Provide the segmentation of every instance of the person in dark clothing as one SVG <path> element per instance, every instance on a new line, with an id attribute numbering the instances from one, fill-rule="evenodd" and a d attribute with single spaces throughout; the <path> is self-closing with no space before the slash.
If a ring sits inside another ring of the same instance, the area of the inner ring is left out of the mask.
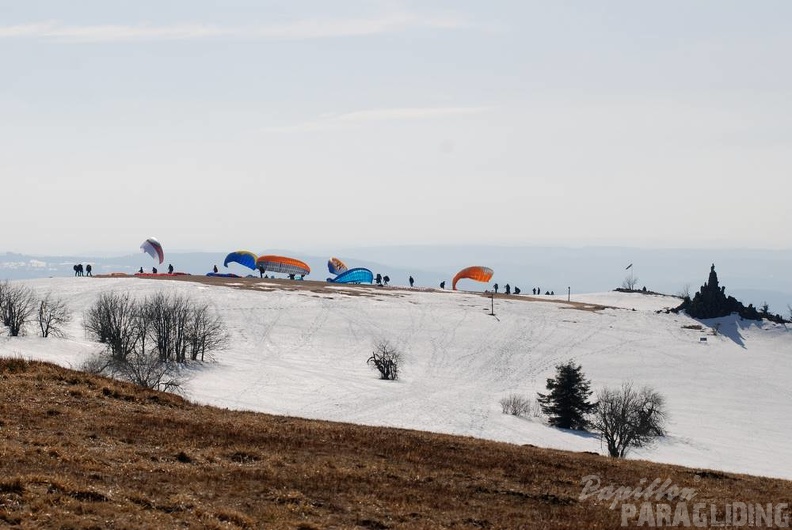
<path id="1" fill-rule="evenodd" d="M 153 274 L 157 274 L 158 272 L 156 268 L 157 267 L 152 267 L 152 272 Z"/>
<path id="2" fill-rule="evenodd" d="M 73 267 L 75 277 L 78 276 L 78 266 L 76 263 Z"/>
<path id="3" fill-rule="evenodd" d="M 498 292 L 498 289 L 499 287 L 497 283 L 496 283 L 493 285 L 494 291 L 497 295 Z"/>
<path id="4" fill-rule="evenodd" d="M 409 278 L 409 283 L 411 288 L 413 287 L 414 283 L 414 279 L 411 275 Z"/>
<path id="5" fill-rule="evenodd" d="M 218 269 L 216 265 L 213 266 L 213 271 L 214 273 L 218 273 Z"/>
<path id="6" fill-rule="evenodd" d="M 295 274 L 288 274 L 288 279 L 290 280 L 294 280 L 295 278 Z"/>
<path id="7" fill-rule="evenodd" d="M 521 291 L 518 286 L 517 288 L 516 285 L 514 289 L 514 294 L 517 295 L 518 295 L 522 292 Z"/>
<path id="8" fill-rule="evenodd" d="M 505 287 L 505 293 L 506 295 L 510 295 L 511 293 L 511 289 L 509 284 L 506 284 Z"/>
<path id="9" fill-rule="evenodd" d="M 532 294 L 535 295 L 536 295 L 536 288 L 533 288 L 532 290 Z"/>
<path id="10" fill-rule="evenodd" d="M 441 281 L 440 286 L 441 289 L 445 289 L 445 281 Z"/>
<path id="11" fill-rule="evenodd" d="M 84 271 L 83 266 L 81 263 L 77 265 L 77 272 L 79 277 L 82 277 L 84 275 Z"/>
<path id="12" fill-rule="evenodd" d="M 138 272 L 139 274 L 143 274 L 144 272 L 143 267 L 140 267 L 139 271 Z"/>
<path id="13" fill-rule="evenodd" d="M 174 269 L 172 265 L 173 264 L 169 264 L 168 269 L 168 274 L 173 274 Z"/>
<path id="14" fill-rule="evenodd" d="M 258 270 L 260 274 L 260 278 L 264 278 L 266 276 L 264 275 L 265 269 L 262 267 L 258 267 Z"/>
<path id="15" fill-rule="evenodd" d="M 387 286 L 390 280 L 389 276 L 385 275 L 382 279 L 384 283 L 385 286 Z"/>
<path id="16" fill-rule="evenodd" d="M 382 284 L 382 275 L 379 273 L 376 274 L 375 280 L 376 284 L 381 286 Z"/>
<path id="17" fill-rule="evenodd" d="M 85 268 L 86 274 L 88 276 L 92 276 L 92 268 L 91 264 L 87 264 Z"/>

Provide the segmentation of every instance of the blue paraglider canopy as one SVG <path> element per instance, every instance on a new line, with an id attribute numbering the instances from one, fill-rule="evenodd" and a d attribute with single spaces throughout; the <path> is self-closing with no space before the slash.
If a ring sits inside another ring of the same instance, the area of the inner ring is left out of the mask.
<path id="1" fill-rule="evenodd" d="M 234 262 L 246 267 L 252 270 L 256 270 L 256 264 L 257 256 L 251 252 L 244 250 L 240 250 L 229 253 L 224 260 L 224 266 L 227 267 L 229 263 Z"/>
<path id="2" fill-rule="evenodd" d="M 369 269 L 363 268 L 352 268 L 334 278 L 328 278 L 327 281 L 333 283 L 373 283 L 373 274 Z"/>

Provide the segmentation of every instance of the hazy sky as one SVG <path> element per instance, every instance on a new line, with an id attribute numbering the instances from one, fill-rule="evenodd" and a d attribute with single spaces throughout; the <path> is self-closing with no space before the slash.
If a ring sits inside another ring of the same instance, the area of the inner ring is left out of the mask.
<path id="1" fill-rule="evenodd" d="M 286 248 L 302 250 L 380 243 L 622 244 L 648 246 L 709 246 L 789 248 L 792 229 L 792 70 L 790 66 L 792 2 L 715 0 L 647 2 L 621 1 L 221 1 L 0 1 L 0 167 L 3 227 L 0 250 L 32 253 L 135 252 L 144 238 L 156 235 L 167 249 L 216 250 Z"/>

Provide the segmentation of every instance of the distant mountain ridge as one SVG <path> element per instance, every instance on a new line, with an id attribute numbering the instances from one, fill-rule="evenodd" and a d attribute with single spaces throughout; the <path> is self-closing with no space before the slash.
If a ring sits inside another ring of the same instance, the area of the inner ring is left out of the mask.
<path id="1" fill-rule="evenodd" d="M 570 288 L 573 293 L 607 291 L 620 287 L 627 274 L 626 267 L 632 263 L 631 271 L 638 279 L 637 286 L 669 294 L 677 294 L 688 288 L 692 294 L 706 281 L 710 266 L 714 263 L 727 293 L 746 304 L 760 305 L 766 301 L 774 312 L 787 313 L 787 304 L 792 304 L 792 250 L 722 249 L 648 249 L 625 247 L 508 247 L 489 245 L 461 246 L 410 245 L 342 248 L 332 255 L 344 260 L 351 267 L 367 267 L 375 273 L 388 274 L 395 285 L 406 285 L 410 275 L 415 278 L 416 286 L 437 287 L 443 279 L 449 284 L 456 271 L 470 265 L 486 265 L 496 272 L 491 282 L 520 287 L 524 294 L 536 288 L 561 294 Z M 95 275 L 116 272 L 133 273 L 141 267 L 149 271 L 153 265 L 163 270 L 172 262 L 176 270 L 196 274 L 206 274 L 215 265 L 224 270 L 222 263 L 226 253 L 214 252 L 166 252 L 166 263 L 160 266 L 143 253 L 112 257 L 26 255 L 11 253 L 0 254 L 0 280 L 72 275 L 75 262 L 92 263 Z M 268 253 L 293 256 L 307 262 L 312 268 L 310 279 L 322 280 L 329 276 L 326 264 L 331 255 L 323 256 L 285 249 L 271 249 Z M 462 288 L 469 290 L 484 290 L 492 286 L 467 282 Z M 242 275 L 258 273 L 233 265 L 228 270 Z"/>

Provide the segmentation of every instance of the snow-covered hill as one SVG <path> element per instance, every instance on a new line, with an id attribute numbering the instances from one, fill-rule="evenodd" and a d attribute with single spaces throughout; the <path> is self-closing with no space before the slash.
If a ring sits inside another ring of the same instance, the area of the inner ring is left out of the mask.
<path id="1" fill-rule="evenodd" d="M 128 291 L 139 297 L 158 291 L 177 291 L 211 303 L 224 318 L 231 333 L 231 342 L 214 363 L 193 369 L 186 396 L 197 402 L 230 408 L 365 424 L 403 427 L 571 450 L 604 452 L 596 437 L 549 428 L 536 419 L 503 415 L 498 400 L 512 392 L 534 396 L 554 373 L 554 365 L 572 359 L 581 364 L 595 389 L 631 380 L 638 385 L 649 384 L 667 397 L 671 421 L 668 437 L 653 448 L 631 454 L 635 458 L 792 479 L 792 385 L 792 331 L 786 326 L 745 321 L 730 317 L 704 324 L 719 324 L 719 334 L 684 327 L 699 323 L 683 316 L 656 311 L 679 303 L 668 297 L 613 292 L 572 296 L 572 301 L 610 306 L 600 310 L 566 304 L 566 296 L 494 300 L 495 317 L 490 316 L 490 299 L 474 293 L 336 286 L 299 290 L 246 290 L 187 282 L 120 278 L 54 278 L 25 281 L 40 294 L 49 292 L 66 300 L 74 315 L 67 339 L 29 337 L 18 338 L 0 337 L 0 355 L 40 359 L 76 368 L 100 348 L 85 337 L 81 316 L 103 290 Z M 406 354 L 399 381 L 382 382 L 366 362 L 376 340 L 387 339 Z"/>

